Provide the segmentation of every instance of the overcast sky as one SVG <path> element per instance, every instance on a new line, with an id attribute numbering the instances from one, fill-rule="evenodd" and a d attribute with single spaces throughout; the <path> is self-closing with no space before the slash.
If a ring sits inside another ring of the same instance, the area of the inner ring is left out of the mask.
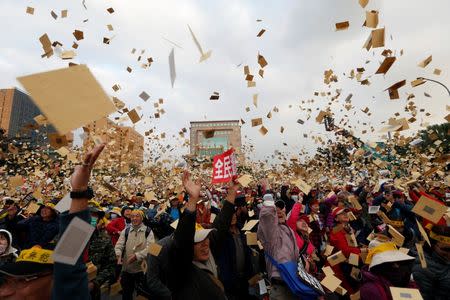
<path id="1" fill-rule="evenodd" d="M 314 96 L 314 92 L 331 92 L 334 96 L 336 89 L 341 89 L 341 97 L 330 106 L 338 122 L 347 113 L 349 124 L 357 136 L 370 141 L 380 140 L 381 123 L 398 112 L 404 117 L 411 117 L 404 110 L 407 94 L 414 93 L 416 107 L 425 109 L 410 126 L 416 131 L 422 123 L 443 123 L 449 98 L 443 88 L 430 82 L 413 89 L 409 82 L 419 76 L 430 77 L 450 85 L 449 67 L 450 59 L 449 16 L 450 0 L 421 1 L 417 0 L 399 0 L 391 1 L 371 0 L 365 9 L 361 8 L 357 0 L 300 0 L 256 1 L 244 0 L 164 1 L 132 0 L 102 1 L 86 0 L 87 11 L 81 1 L 48 0 L 34 1 L 2 0 L 0 4 L 0 24 L 2 31 L 0 54 L 0 87 L 20 86 L 16 80 L 18 76 L 65 67 L 68 63 L 55 55 L 49 59 L 40 57 L 43 51 L 38 38 L 46 32 L 51 40 L 61 42 L 68 51 L 74 41 L 72 33 L 75 29 L 84 31 L 84 40 L 78 42 L 77 56 L 72 62 L 87 64 L 107 92 L 125 101 L 129 109 L 142 106 L 144 117 L 135 127 L 142 133 L 155 125 L 158 133 L 166 132 L 166 143 L 173 145 L 181 144 L 173 138 L 184 127 L 189 129 L 189 120 L 243 119 L 247 123 L 242 126 L 243 142 L 252 143 L 256 149 L 255 158 L 261 159 L 271 155 L 276 150 L 295 154 L 302 148 L 310 151 L 318 146 L 310 136 L 320 136 L 326 141 L 332 134 L 324 131 L 323 126 L 314 122 L 319 110 L 327 107 L 330 98 Z M 379 9 L 379 27 L 386 27 L 386 49 L 391 49 L 398 58 L 386 76 L 374 74 L 383 58 L 381 47 L 368 52 L 362 48 L 371 30 L 361 26 L 365 19 L 365 10 Z M 212 50 L 211 59 L 198 64 L 200 55 L 190 35 L 187 24 L 191 26 L 204 50 Z M 347 78 L 351 69 L 365 67 L 363 79 L 370 77 L 370 86 L 361 85 L 354 79 Z M 399 90 L 400 100 L 390 100 L 386 88 L 405 78 L 408 84 Z M 170 83 L 168 55 L 174 46 L 177 79 L 173 88 Z M 264 125 L 269 131 L 265 137 L 250 125 L 250 119 L 262 116 Z M 165 100 L 163 107 L 166 112 L 160 119 L 150 119 L 155 110 L 152 104 L 160 98 Z M 256 87 L 248 89 L 242 69 L 247 64 L 256 79 Z M 323 82 L 323 72 L 331 68 L 338 77 L 338 82 L 328 87 Z M 145 48 L 143 58 L 152 57 L 155 62 L 145 71 L 137 61 L 138 53 Z M 268 62 L 263 79 L 258 76 L 257 55 L 259 51 Z M 333 24 L 347 20 L 351 23 L 348 30 L 336 32 Z M 341 111 L 345 99 L 349 93 L 353 93 L 351 111 Z M 68 9 L 68 18 L 54 20 L 50 13 L 53 9 L 59 16 L 62 9 Z M 433 60 L 424 70 L 416 64 L 433 54 Z M 146 103 L 137 96 L 145 90 L 151 97 Z M 220 93 L 219 101 L 210 101 L 209 96 L 216 91 Z M 274 106 L 279 107 L 279 113 L 272 112 L 271 120 L 265 117 Z M 258 108 L 253 107 L 252 96 L 259 93 Z M 27 5 L 35 8 L 34 16 L 25 13 Z M 116 82 L 123 88 L 115 94 L 111 88 Z M 103 37 L 114 37 L 109 45 L 103 44 Z M 299 108 L 312 108 L 311 118 L 307 120 L 308 113 Z M 435 67 L 442 70 L 440 77 L 433 74 Z M 256 35 L 262 28 L 267 30 L 259 39 Z M 360 110 L 367 108 L 372 113 L 369 117 Z M 177 48 L 163 38 L 171 40 L 183 49 Z M 189 148 L 179 149 L 175 153 L 186 153 Z M 112 6 L 116 12 L 109 14 L 106 10 Z M 113 25 L 114 31 L 108 31 L 107 24 Z M 125 71 L 128 66 L 133 69 L 132 74 Z M 132 47 L 137 49 L 136 55 L 131 54 Z M 302 125 L 297 123 L 298 118 L 306 122 Z M 280 133 L 280 126 L 286 127 L 284 133 Z M 377 130 L 370 134 L 370 125 Z M 424 92 L 430 94 L 432 98 L 425 97 Z M 244 111 L 248 105 L 250 112 Z"/>

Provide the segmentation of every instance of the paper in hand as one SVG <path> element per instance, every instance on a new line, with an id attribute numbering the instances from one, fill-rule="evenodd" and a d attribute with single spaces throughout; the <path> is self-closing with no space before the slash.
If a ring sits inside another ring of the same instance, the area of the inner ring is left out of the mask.
<path id="1" fill-rule="evenodd" d="M 86 222 L 76 216 L 70 223 L 66 229 L 58 242 L 53 253 L 53 258 L 55 262 L 57 262 L 71 265 L 75 265 L 80 256 L 87 244 L 89 240 L 95 229 L 95 228 Z"/>

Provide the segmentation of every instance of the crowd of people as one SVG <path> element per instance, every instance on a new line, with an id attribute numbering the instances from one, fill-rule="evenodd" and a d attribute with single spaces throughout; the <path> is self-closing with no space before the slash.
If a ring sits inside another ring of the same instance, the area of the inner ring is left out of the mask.
<path id="1" fill-rule="evenodd" d="M 100 144 L 86 155 L 81 165 L 76 166 L 71 178 L 72 198 L 68 211 L 59 211 L 54 207 L 60 199 L 42 201 L 4 198 L 0 219 L 0 299 L 98 299 L 118 292 L 123 299 L 255 299 L 393 299 L 391 287 L 418 290 L 424 299 L 447 299 L 450 292 L 450 220 L 448 212 L 442 213 L 437 221 L 426 219 L 412 209 L 422 199 L 446 206 L 450 195 L 449 186 L 442 181 L 432 185 L 418 181 L 410 182 L 407 191 L 388 179 L 376 186 L 366 180 L 332 186 L 321 182 L 308 189 L 291 184 L 269 184 L 264 178 L 244 188 L 235 180 L 220 188 L 196 181 L 187 170 L 181 175 L 184 191 L 174 192 L 163 201 L 145 198 L 143 192 L 136 192 L 132 197 L 118 201 L 108 201 L 86 193 L 94 164 L 105 146 Z M 96 228 L 75 266 L 53 261 L 52 252 L 71 220 L 77 216 Z M 286 265 L 301 267 L 311 277 L 324 284 L 319 289 Z M 29 212 L 30 205 L 39 205 L 35 212 Z M 328 283 L 330 278 L 338 280 L 334 287 Z M 96 266 L 92 276 L 90 265 Z"/>

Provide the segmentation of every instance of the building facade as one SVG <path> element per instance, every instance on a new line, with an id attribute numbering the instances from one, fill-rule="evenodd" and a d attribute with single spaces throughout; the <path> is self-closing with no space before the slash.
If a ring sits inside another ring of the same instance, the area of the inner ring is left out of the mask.
<path id="1" fill-rule="evenodd" d="M 226 120 L 222 121 L 196 121 L 190 122 L 190 154 L 193 156 L 202 156 L 211 157 L 232 148 L 236 149 L 236 153 L 240 158 L 241 150 L 241 128 L 239 120 Z"/>
<path id="2" fill-rule="evenodd" d="M 39 127 L 34 119 L 37 116 L 42 114 L 39 108 L 35 105 L 33 101 L 27 94 L 16 88 L 11 88 L 7 89 L 0 89 L 0 128 L 4 130 L 8 138 L 14 139 L 19 137 L 35 145 L 46 145 L 48 142 L 47 135 L 51 133 L 56 133 L 56 129 L 51 124 Z M 70 146 L 73 141 L 73 135 L 70 131 L 66 136 Z"/>
<path id="3" fill-rule="evenodd" d="M 83 127 L 84 131 L 88 134 L 90 138 L 85 138 L 84 145 L 94 141 L 98 137 L 108 145 L 104 150 L 109 154 L 104 156 L 109 158 L 111 163 L 121 167 L 123 169 L 132 164 L 137 165 L 143 165 L 144 155 L 144 137 L 133 128 L 131 127 L 122 126 L 118 125 L 106 117 L 93 122 Z"/>

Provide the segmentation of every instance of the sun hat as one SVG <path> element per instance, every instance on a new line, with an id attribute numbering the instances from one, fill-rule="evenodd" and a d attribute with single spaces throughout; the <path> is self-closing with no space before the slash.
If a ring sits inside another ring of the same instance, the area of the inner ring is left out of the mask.
<path id="1" fill-rule="evenodd" d="M 384 243 L 377 240 L 372 240 L 369 245 L 369 251 L 366 260 L 366 264 L 369 264 L 369 271 L 373 267 L 384 263 L 393 262 L 405 261 L 410 260 L 414 260 L 415 258 L 404 253 L 398 250 L 395 243 L 390 242 Z"/>

